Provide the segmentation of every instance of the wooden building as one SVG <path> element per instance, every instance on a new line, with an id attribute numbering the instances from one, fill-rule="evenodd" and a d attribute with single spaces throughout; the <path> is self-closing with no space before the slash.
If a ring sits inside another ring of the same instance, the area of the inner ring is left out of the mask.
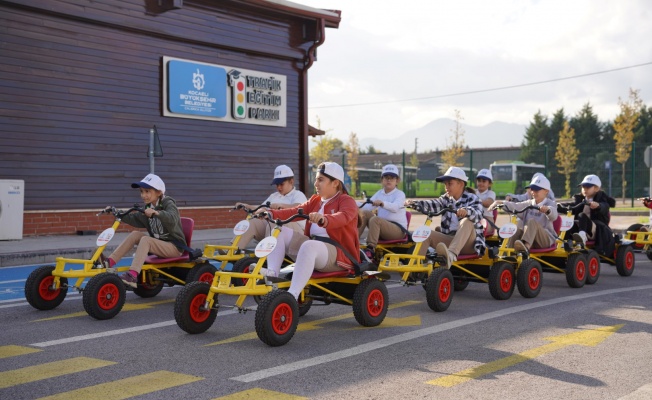
<path id="1" fill-rule="evenodd" d="M 183 215 L 193 217 L 199 229 L 231 227 L 243 215 L 227 212 L 236 201 L 255 202 L 265 199 L 274 188 L 270 186 L 275 166 L 285 163 L 294 169 L 298 186 L 305 191 L 308 181 L 308 134 L 317 132 L 307 124 L 308 70 L 316 59 L 316 48 L 324 43 L 326 28 L 338 28 L 341 12 L 317 9 L 281 0 L 1 0 L 0 11 L 0 179 L 24 179 L 24 235 L 61 234 L 105 228 L 108 220 L 94 215 L 106 205 L 126 207 L 140 201 L 138 192 L 129 186 L 150 172 L 149 132 L 155 125 L 164 156 L 155 159 L 155 172 L 165 180 L 168 194 L 176 199 Z M 236 115 L 236 80 L 244 82 L 243 116 Z M 213 75 L 222 81 L 205 89 Z M 178 105 L 178 90 L 186 101 Z M 185 75 L 190 67 L 193 77 Z"/>

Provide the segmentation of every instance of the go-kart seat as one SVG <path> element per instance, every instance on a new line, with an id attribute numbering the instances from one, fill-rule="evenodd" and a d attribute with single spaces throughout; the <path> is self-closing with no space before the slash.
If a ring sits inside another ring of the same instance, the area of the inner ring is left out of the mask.
<path id="1" fill-rule="evenodd" d="M 488 223 L 485 224 L 485 230 L 484 228 L 483 234 L 485 238 L 491 237 L 494 235 L 495 231 L 490 233 L 488 228 L 492 226 Z M 497 219 L 498 213 L 498 209 L 494 209 L 492 212 L 493 216 L 494 225 Z"/>
<path id="2" fill-rule="evenodd" d="M 553 245 L 547 248 L 532 248 L 530 249 L 530 253 L 544 253 L 553 251 L 557 248 L 557 244 L 555 242 Z M 561 229 L 562 220 L 561 216 L 557 216 L 559 217 L 553 222 L 553 227 L 557 235 L 559 235 L 561 231 L 560 229 Z"/>
<path id="3" fill-rule="evenodd" d="M 146 258 L 145 263 L 148 264 L 160 264 L 176 262 L 189 262 L 189 255 L 187 251 L 184 251 L 182 255 L 178 257 L 168 258 L 162 258 L 155 255 L 150 255 Z M 181 220 L 182 230 L 186 239 L 186 245 L 190 248 L 194 226 L 194 221 L 192 218 L 182 217 L 179 219 Z"/>
<path id="4" fill-rule="evenodd" d="M 390 244 L 394 244 L 407 243 L 409 240 L 407 233 L 403 238 L 394 240 L 378 240 L 378 244 L 384 244 L 382 245 Z M 406 213 L 407 227 L 409 228 L 410 223 L 411 219 L 411 213 L 407 210 Z"/>
<path id="5" fill-rule="evenodd" d="M 311 279 L 329 278 L 334 277 L 346 277 L 352 274 L 347 270 L 342 270 L 340 271 L 334 271 L 326 272 L 314 271 L 311 276 Z"/>

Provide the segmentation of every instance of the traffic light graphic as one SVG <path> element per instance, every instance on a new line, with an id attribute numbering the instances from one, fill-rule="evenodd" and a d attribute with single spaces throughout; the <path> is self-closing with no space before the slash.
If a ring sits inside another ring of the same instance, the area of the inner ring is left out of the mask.
<path id="1" fill-rule="evenodd" d="M 232 116 L 236 119 L 245 119 L 247 111 L 246 96 L 246 82 L 245 77 L 241 75 L 240 71 L 232 70 L 228 72 L 229 78 L 229 84 L 232 88 Z"/>

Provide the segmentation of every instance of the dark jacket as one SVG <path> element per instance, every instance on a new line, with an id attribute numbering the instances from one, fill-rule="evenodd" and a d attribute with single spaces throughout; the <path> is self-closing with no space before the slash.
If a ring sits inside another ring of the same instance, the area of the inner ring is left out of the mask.
<path id="1" fill-rule="evenodd" d="M 182 228 L 179 212 L 174 199 L 165 195 L 157 204 L 154 208 L 160 214 L 147 219 L 146 215 L 140 212 L 133 212 L 123 217 L 122 221 L 134 227 L 147 229 L 150 235 L 155 238 L 165 241 L 174 243 L 181 252 L 184 248 L 176 244 L 179 243 L 185 245 L 186 241 Z M 147 205 L 146 208 L 151 208 L 151 205 Z"/>
<path id="2" fill-rule="evenodd" d="M 593 221 L 599 221 L 608 225 L 610 221 L 610 215 L 609 210 L 611 207 L 615 207 L 615 200 L 606 194 L 604 191 L 600 190 L 593 196 L 593 201 L 599 203 L 600 207 L 590 210 L 590 219 Z M 567 203 L 561 203 L 565 206 L 574 206 L 579 204 L 585 200 L 585 196 L 581 194 L 574 194 L 574 201 Z M 572 212 L 577 220 L 578 215 L 583 212 L 583 207 L 576 208 Z"/>

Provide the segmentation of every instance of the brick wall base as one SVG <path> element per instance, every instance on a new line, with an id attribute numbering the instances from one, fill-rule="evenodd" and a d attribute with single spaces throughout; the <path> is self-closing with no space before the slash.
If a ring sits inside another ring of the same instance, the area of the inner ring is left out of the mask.
<path id="1" fill-rule="evenodd" d="M 105 214 L 97 216 L 98 210 L 72 210 L 68 211 L 25 211 L 23 223 L 23 236 L 61 235 L 76 234 L 80 231 L 93 231 L 100 232 L 112 225 L 113 217 Z M 231 207 L 208 207 L 204 208 L 180 208 L 181 217 L 188 217 L 195 220 L 195 229 L 210 229 L 231 228 L 239 221 L 246 217 L 246 212 L 239 210 L 233 212 Z M 127 224 L 121 224 L 117 232 L 128 232 L 135 229 Z"/>

